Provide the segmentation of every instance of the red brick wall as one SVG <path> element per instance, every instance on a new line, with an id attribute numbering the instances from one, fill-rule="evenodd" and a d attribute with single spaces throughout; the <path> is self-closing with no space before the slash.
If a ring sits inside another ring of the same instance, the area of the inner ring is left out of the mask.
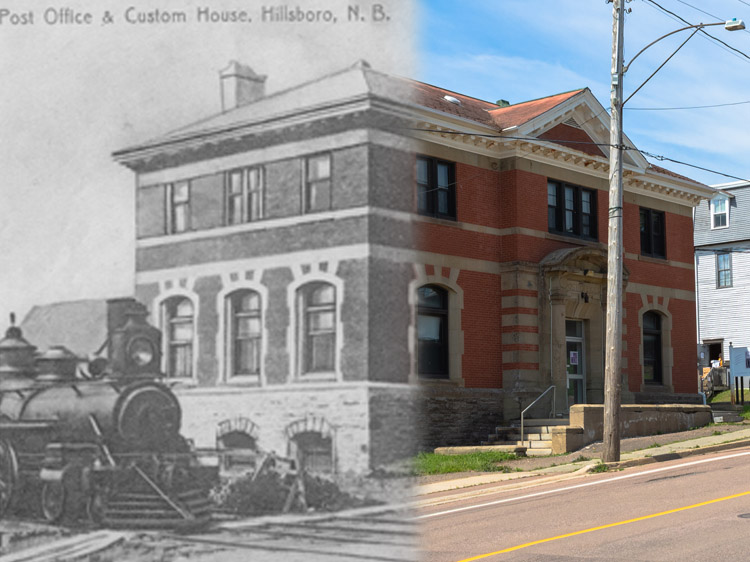
<path id="1" fill-rule="evenodd" d="M 595 142 L 581 129 L 564 124 L 558 124 L 558 125 L 540 135 L 539 138 L 555 141 L 562 141 L 557 143 L 591 155 L 602 156 L 606 156 L 597 145 L 591 143 Z"/>
<path id="2" fill-rule="evenodd" d="M 697 353 L 695 342 L 696 327 L 695 310 L 695 305 L 693 301 L 670 299 L 668 309 L 672 317 L 671 341 L 673 352 L 672 382 L 675 393 L 697 393 L 696 367 Z M 640 392 L 642 380 L 642 371 L 640 363 L 641 328 L 638 322 L 639 312 L 643 305 L 640 295 L 628 292 L 623 306 L 626 311 L 627 335 L 623 338 L 627 343 L 627 351 L 622 355 L 628 359 L 628 385 L 630 390 L 634 392 Z M 663 305 L 664 301 L 663 297 L 656 297 L 657 304 Z M 649 304 L 654 302 L 653 297 L 649 297 Z"/>
<path id="3" fill-rule="evenodd" d="M 500 276 L 496 275 L 462 270 L 457 281 L 464 291 L 464 308 L 462 314 L 462 328 L 464 332 L 464 351 L 462 367 L 462 373 L 467 387 L 502 388 L 502 339 L 501 324 L 502 320 L 501 301 L 501 287 Z"/>
<path id="4" fill-rule="evenodd" d="M 456 163 L 456 182 L 457 220 L 500 229 L 501 222 L 502 206 L 506 204 L 504 200 L 505 192 L 501 193 L 500 176 L 498 172 L 464 164 Z"/>

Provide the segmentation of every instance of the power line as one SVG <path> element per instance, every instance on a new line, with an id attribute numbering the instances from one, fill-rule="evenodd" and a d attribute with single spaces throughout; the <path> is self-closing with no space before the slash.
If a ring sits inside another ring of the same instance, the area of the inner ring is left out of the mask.
<path id="1" fill-rule="evenodd" d="M 711 108 L 730 106 L 746 104 L 750 104 L 750 100 L 746 101 L 728 103 L 696 106 L 676 107 L 649 108 L 645 107 L 640 107 L 636 108 L 632 107 L 627 107 L 623 109 L 627 110 L 650 111 L 660 111 L 696 109 Z"/>
<path id="2" fill-rule="evenodd" d="M 730 45 L 705 31 L 703 28 L 698 30 L 707 37 L 733 51 L 739 55 L 750 61 L 750 55 L 748 55 L 742 51 Z M 684 23 L 688 25 L 695 25 L 675 13 L 663 7 L 654 0 L 643 0 L 652 4 L 664 12 L 669 14 L 677 18 Z"/>

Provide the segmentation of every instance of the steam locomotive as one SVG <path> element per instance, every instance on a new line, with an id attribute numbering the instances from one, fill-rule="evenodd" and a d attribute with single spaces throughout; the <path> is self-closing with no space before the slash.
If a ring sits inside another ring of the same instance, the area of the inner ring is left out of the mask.
<path id="1" fill-rule="evenodd" d="M 95 523 L 113 527 L 173 527 L 183 524 L 191 525 L 207 520 L 210 506 L 208 491 L 218 475 L 216 468 L 201 466 L 186 440 L 180 435 L 181 409 L 175 394 L 161 381 L 161 332 L 146 322 L 147 309 L 132 298 L 108 301 L 108 325 L 107 356 L 85 362 L 63 347 L 53 347 L 41 354 L 26 340 L 12 318 L 4 340 L 0 340 L 0 518 L 9 513 L 32 510 L 51 522 L 76 522 L 86 517 Z"/>

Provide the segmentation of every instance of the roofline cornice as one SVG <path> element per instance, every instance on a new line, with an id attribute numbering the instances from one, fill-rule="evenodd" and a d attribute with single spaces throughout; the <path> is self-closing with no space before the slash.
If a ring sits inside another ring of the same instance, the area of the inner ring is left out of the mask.
<path id="1" fill-rule="evenodd" d="M 590 155 L 553 142 L 540 139 L 528 139 L 524 140 L 482 137 L 480 134 L 474 135 L 448 128 L 442 128 L 433 122 L 417 122 L 417 129 L 421 129 L 415 137 L 420 140 L 500 159 L 514 157 L 519 157 L 582 173 L 602 179 L 609 179 L 609 161 L 607 157 Z M 712 188 L 651 172 L 646 169 L 625 163 L 623 176 L 625 190 L 673 202 L 677 200 L 682 204 L 695 206 L 703 199 L 712 197 L 716 192 Z"/>
<path id="2" fill-rule="evenodd" d="M 152 158 L 165 153 L 173 153 L 211 143 L 229 141 L 248 135 L 265 133 L 322 119 L 342 116 L 364 110 L 373 109 L 386 112 L 398 117 L 405 117 L 410 115 L 403 105 L 390 100 L 369 94 L 365 94 L 330 103 L 322 104 L 313 108 L 301 108 L 295 112 L 277 115 L 264 119 L 252 120 L 225 127 L 218 127 L 214 129 L 145 143 L 114 152 L 112 156 L 116 161 L 125 165 L 135 161 Z"/>

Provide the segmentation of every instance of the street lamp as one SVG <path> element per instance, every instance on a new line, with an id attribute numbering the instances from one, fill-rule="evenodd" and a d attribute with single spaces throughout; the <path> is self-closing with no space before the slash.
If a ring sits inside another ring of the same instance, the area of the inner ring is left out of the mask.
<path id="1" fill-rule="evenodd" d="M 614 462 L 620 460 L 620 421 L 622 342 L 622 247 L 623 165 L 622 157 L 623 151 L 622 112 L 624 104 L 638 91 L 702 28 L 721 24 L 729 31 L 743 30 L 745 26 L 742 20 L 734 19 L 724 22 L 690 25 L 664 35 L 649 44 L 636 54 L 627 66 L 623 66 L 624 0 L 613 0 L 613 30 L 611 84 L 611 104 L 608 245 L 607 296 L 605 357 L 603 451 L 602 458 L 603 462 Z M 643 52 L 654 44 L 671 35 L 689 29 L 694 29 L 693 33 L 623 102 L 623 77 L 632 62 Z"/>

